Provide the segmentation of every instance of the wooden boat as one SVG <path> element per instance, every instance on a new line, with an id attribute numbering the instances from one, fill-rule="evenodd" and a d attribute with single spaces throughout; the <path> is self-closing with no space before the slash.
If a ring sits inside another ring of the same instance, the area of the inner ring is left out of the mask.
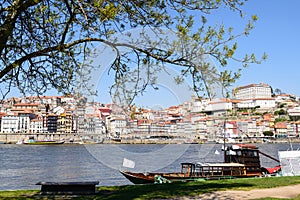
<path id="1" fill-rule="evenodd" d="M 53 145 L 64 144 L 64 141 L 32 141 L 34 142 L 29 141 L 27 142 L 23 142 L 23 144 L 30 145 Z"/>
<path id="2" fill-rule="evenodd" d="M 206 164 L 198 163 L 181 163 L 181 172 L 167 173 L 138 173 L 126 171 L 120 171 L 128 180 L 135 184 L 157 183 L 161 183 L 179 181 L 189 181 L 202 179 L 206 180 L 215 179 L 229 179 L 235 177 L 242 177 L 246 176 L 249 177 L 246 173 L 246 169 L 244 164 L 234 163 L 204 163 Z"/>
<path id="3" fill-rule="evenodd" d="M 257 147 L 253 145 L 238 144 L 236 145 L 232 145 L 226 148 L 224 154 L 224 162 L 220 163 L 202 163 L 198 162 L 192 163 L 181 163 L 181 171 L 179 172 L 163 173 L 159 172 L 159 173 L 154 172 L 150 173 L 133 172 L 120 170 L 120 173 L 124 175 L 128 180 L 135 184 L 159 183 L 179 181 L 188 181 L 201 179 L 205 180 L 218 179 L 243 178 L 253 177 L 257 177 L 262 176 L 262 169 L 260 165 L 259 151 Z M 269 170 L 264 170 L 265 174 Z M 276 173 L 280 170 L 278 167 Z"/>
<path id="4" fill-rule="evenodd" d="M 64 141 L 43 141 L 40 140 L 36 141 L 29 141 L 25 142 L 24 140 L 23 144 L 30 145 L 53 145 L 64 144 Z"/>
<path id="5" fill-rule="evenodd" d="M 47 140 L 36 140 L 32 138 L 28 138 L 30 139 L 27 141 L 23 141 L 22 144 L 31 145 L 53 145 L 64 144 L 64 141 Z"/>
<path id="6" fill-rule="evenodd" d="M 121 138 L 119 137 L 112 137 L 111 140 L 115 142 L 121 142 Z"/>

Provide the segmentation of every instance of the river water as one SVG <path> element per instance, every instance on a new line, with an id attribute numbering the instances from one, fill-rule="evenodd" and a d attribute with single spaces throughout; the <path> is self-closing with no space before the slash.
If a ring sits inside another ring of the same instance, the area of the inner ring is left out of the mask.
<path id="1" fill-rule="evenodd" d="M 128 145 L 122 144 L 118 145 L 108 144 L 78 145 L 73 144 L 32 146 L 28 145 L 0 144 L 0 190 L 27 189 L 39 189 L 40 187 L 36 183 L 42 181 L 100 181 L 99 185 L 126 185 L 131 183 L 119 173 L 119 169 L 126 169 L 123 165 L 123 159 L 125 158 L 135 165 L 132 171 L 162 171 L 169 172 L 180 171 L 180 162 L 194 162 L 194 161 L 207 162 L 224 161 L 221 149 L 222 144 L 186 144 L 158 145 L 154 144 L 140 145 Z M 295 144 L 291 145 L 287 143 L 285 144 L 256 144 L 262 152 L 263 152 L 278 159 L 278 151 L 288 150 L 292 148 L 295 150 L 300 148 L 300 144 Z M 276 162 L 261 155 L 261 166 L 270 167 L 278 165 Z"/>

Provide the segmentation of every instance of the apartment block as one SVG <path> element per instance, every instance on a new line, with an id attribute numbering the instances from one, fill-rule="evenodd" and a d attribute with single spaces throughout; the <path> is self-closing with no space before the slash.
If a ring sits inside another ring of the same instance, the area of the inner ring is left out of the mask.
<path id="1" fill-rule="evenodd" d="M 1 123 L 1 132 L 4 133 L 25 133 L 29 130 L 30 124 L 30 120 L 29 116 L 14 116 L 8 115 L 10 116 L 2 116 Z"/>

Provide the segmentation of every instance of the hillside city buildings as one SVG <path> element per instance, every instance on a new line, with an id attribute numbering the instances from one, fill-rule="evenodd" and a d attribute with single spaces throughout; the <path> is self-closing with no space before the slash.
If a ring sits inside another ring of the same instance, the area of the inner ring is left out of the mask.
<path id="1" fill-rule="evenodd" d="M 234 138 L 255 138 L 268 136 L 274 138 L 299 137 L 300 127 L 300 112 L 299 99 L 290 94 L 279 94 L 275 95 L 272 90 L 271 86 L 262 83 L 242 86 L 234 89 L 232 99 L 200 99 L 193 96 L 190 100 L 180 105 L 172 106 L 162 110 L 154 110 L 139 108 L 132 106 L 125 115 L 115 104 L 104 104 L 97 102 L 85 102 L 83 98 L 77 100 L 73 97 L 57 96 L 50 96 L 11 98 L 2 101 L 0 107 L 0 135 L 22 134 L 23 136 L 36 135 L 41 135 L 45 138 L 52 135 L 57 135 L 65 137 L 64 139 L 72 139 L 75 135 L 82 139 L 109 138 L 135 139 L 146 138 L 180 138 L 192 140 L 210 141 L 214 141 L 224 136 Z"/>

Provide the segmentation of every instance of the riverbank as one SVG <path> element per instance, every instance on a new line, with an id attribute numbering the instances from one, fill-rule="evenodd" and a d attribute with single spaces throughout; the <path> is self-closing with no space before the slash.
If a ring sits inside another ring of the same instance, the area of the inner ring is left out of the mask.
<path id="1" fill-rule="evenodd" d="M 82 199 L 94 199 L 113 200 L 120 199 L 124 200 L 141 199 L 171 199 L 175 200 L 184 199 L 230 199 L 234 200 L 264 198 L 269 197 L 280 198 L 299 199 L 300 189 L 300 176 L 294 176 L 292 177 L 278 177 L 256 178 L 239 179 L 191 182 L 180 182 L 168 184 L 133 185 L 117 186 L 97 187 L 97 191 L 95 195 L 72 196 L 58 195 L 41 195 L 38 190 L 27 190 L 5 191 L 0 191 L 0 198 L 3 199 L 60 199 L 71 199 L 75 198 Z"/>
<path id="2" fill-rule="evenodd" d="M 120 141 L 108 140 L 104 140 L 103 143 L 110 144 L 211 144 L 220 143 L 221 142 L 211 141 L 195 140 L 192 142 L 187 141 L 183 139 L 121 139 Z M 275 143 L 273 144 L 280 143 L 300 143 L 300 138 L 278 139 L 266 140 L 263 138 L 255 138 L 251 139 L 247 138 L 248 139 L 237 140 L 229 142 L 230 143 Z"/>
<path id="3" fill-rule="evenodd" d="M 101 143 L 108 144 L 194 144 L 217 143 L 223 143 L 223 138 L 209 140 L 203 139 L 195 139 L 198 135 L 172 135 L 166 136 L 154 135 L 150 136 L 144 135 L 140 135 L 140 136 L 128 134 L 116 139 L 110 138 L 104 135 L 94 134 L 84 134 L 56 133 L 41 133 L 37 134 L 21 133 L 0 133 L 0 144 L 15 144 L 20 141 L 25 141 L 32 137 L 36 140 L 48 140 L 63 141 L 67 144 L 80 144 L 84 143 L 89 144 L 97 144 Z M 248 137 L 244 138 L 239 138 L 231 139 L 226 143 L 300 143 L 300 137 L 278 138 L 274 138 L 270 137 L 266 138 L 260 137 Z"/>

